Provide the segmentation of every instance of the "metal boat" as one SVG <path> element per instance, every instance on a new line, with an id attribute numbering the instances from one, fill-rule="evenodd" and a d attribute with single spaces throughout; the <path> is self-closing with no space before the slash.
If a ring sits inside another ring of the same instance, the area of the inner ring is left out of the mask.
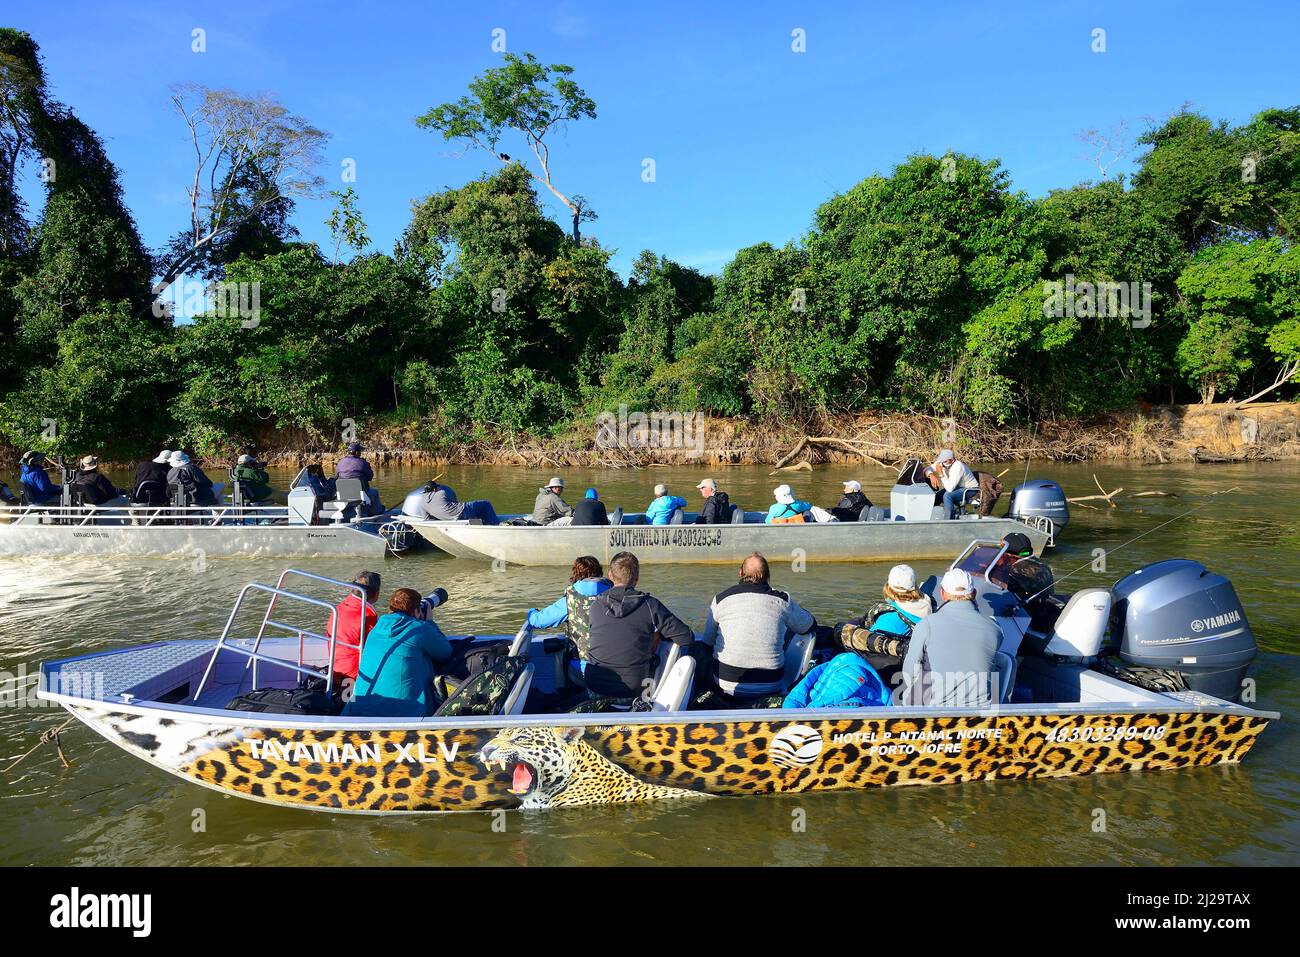
<path id="1" fill-rule="evenodd" d="M 1050 591 L 1026 595 L 1002 544 L 976 541 L 953 562 L 976 576 L 979 604 L 1001 628 L 1002 642 L 989 675 L 990 707 L 962 708 L 908 705 L 803 710 L 769 706 L 692 711 L 695 657 L 666 654 L 652 695 L 631 711 L 587 713 L 555 709 L 570 681 L 562 642 L 549 635 L 465 636 L 470 648 L 511 641 L 491 670 L 500 683 L 476 711 L 456 710 L 457 690 L 430 717 L 380 718 L 324 713 L 250 713 L 225 707 L 253 689 L 289 689 L 314 681 L 330 699 L 336 643 L 322 633 L 325 614 L 357 587 L 289 569 L 275 585 L 246 585 L 219 638 L 164 641 L 48 662 L 41 669 L 38 697 L 56 703 L 111 742 L 165 771 L 222 793 L 289 807 L 357 813 L 399 813 L 549 808 L 648 800 L 704 800 L 716 797 L 1200 767 L 1241 761 L 1275 713 L 1256 710 L 1236 701 L 1256 646 L 1230 584 L 1191 561 L 1161 562 L 1129 575 L 1112 589 L 1083 589 L 1067 599 Z M 813 637 L 791 637 L 786 654 L 787 685 L 806 673 L 815 658 Z M 267 606 L 246 625 L 240 623 L 264 596 Z M 1107 647 L 1119 657 L 1105 665 Z"/>

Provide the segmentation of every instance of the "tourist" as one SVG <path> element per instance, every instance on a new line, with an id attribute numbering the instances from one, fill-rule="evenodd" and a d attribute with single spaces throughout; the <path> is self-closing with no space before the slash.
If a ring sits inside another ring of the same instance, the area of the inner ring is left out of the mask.
<path id="1" fill-rule="evenodd" d="M 967 465 L 956 458 L 955 453 L 949 449 L 942 449 L 932 468 L 944 491 L 942 498 L 944 510 L 947 518 L 954 519 L 958 517 L 961 507 L 979 494 L 979 481 Z"/>
<path id="2" fill-rule="evenodd" d="M 333 499 L 336 494 L 336 480 L 326 477 L 321 463 L 313 463 L 306 466 L 303 475 L 303 484 L 312 490 L 315 497 L 319 499 Z"/>
<path id="3" fill-rule="evenodd" d="M 244 454 L 239 457 L 233 473 L 233 480 L 240 488 L 244 500 L 249 503 L 264 501 L 272 498 L 273 492 L 269 484 L 269 475 L 264 465 L 251 454 Z"/>
<path id="4" fill-rule="evenodd" d="M 499 519 L 491 502 L 487 500 L 459 501 L 453 488 L 435 481 L 431 481 L 425 485 L 421 502 L 426 518 L 439 521 L 478 520 L 485 525 L 499 525 Z"/>
<path id="5" fill-rule="evenodd" d="M 764 556 L 755 551 L 742 562 L 737 584 L 715 595 L 709 608 L 702 641 L 712 647 L 713 669 L 716 685 L 725 694 L 741 700 L 784 691 L 785 649 L 789 637 L 808 633 L 817 626 L 813 615 L 799 605 L 789 594 L 773 589 L 770 584 L 770 567 Z"/>
<path id="6" fill-rule="evenodd" d="M 728 494 L 718 490 L 715 480 L 711 478 L 706 478 L 698 484 L 697 488 L 704 499 L 704 503 L 695 520 L 695 524 L 727 524 L 731 522 L 731 507 Z"/>
<path id="7" fill-rule="evenodd" d="M 1001 635 L 999 627 L 977 609 L 974 582 L 968 572 L 951 568 L 943 577 L 940 585 L 941 603 L 937 611 L 921 620 L 913 630 L 902 666 L 905 703 L 953 707 L 987 707 L 992 703 L 991 674 Z"/>
<path id="8" fill-rule="evenodd" d="M 171 467 L 170 462 L 171 450 L 163 449 L 155 458 L 138 463 L 135 471 L 132 500 L 140 504 L 159 505 L 166 504 L 167 497 L 168 473 Z M 146 483 L 151 484 L 142 494 L 141 487 Z"/>
<path id="9" fill-rule="evenodd" d="M 808 514 L 812 508 L 810 503 L 796 499 L 791 488 L 788 484 L 782 484 L 774 489 L 774 504 L 770 506 L 765 519 L 766 524 L 802 523 L 809 520 Z"/>
<path id="10" fill-rule="evenodd" d="M 364 605 L 358 592 L 354 590 L 330 613 L 325 634 L 336 642 L 333 663 L 334 678 L 343 695 L 345 701 L 350 699 L 357 675 L 364 635 L 368 636 L 374 627 L 378 618 L 374 605 L 380 595 L 381 579 L 380 573 L 362 570 L 353 579 L 353 583 L 365 591 Z"/>
<path id="11" fill-rule="evenodd" d="M 440 664 L 445 664 L 453 657 L 452 647 L 436 624 L 421 617 L 423 598 L 417 590 L 399 587 L 390 598 L 389 613 L 379 617 L 373 629 L 367 634 L 359 663 L 353 699 L 344 709 L 344 714 L 371 717 L 422 717 L 430 715 L 436 710 L 437 700 L 433 685 Z"/>
<path id="12" fill-rule="evenodd" d="M 361 481 L 363 493 L 366 503 L 365 514 L 376 515 L 383 512 L 383 506 L 378 491 L 371 488 L 371 482 L 375 479 L 372 467 L 360 454 L 365 448 L 360 442 L 352 441 L 347 446 L 347 454 L 337 461 L 335 482 L 340 479 L 357 479 Z"/>
<path id="13" fill-rule="evenodd" d="M 840 521 L 845 522 L 859 521 L 864 510 L 870 508 L 872 504 L 862 491 L 860 482 L 853 480 L 843 482 L 843 494 L 836 506 L 829 510 L 832 515 Z"/>
<path id="14" fill-rule="evenodd" d="M 782 704 L 782 708 L 820 708 L 875 707 L 890 705 L 890 694 L 881 676 L 859 653 L 845 652 L 813 668 L 789 693 Z"/>
<path id="15" fill-rule="evenodd" d="M 87 455 L 80 460 L 80 467 L 74 481 L 83 504 L 97 506 L 126 504 L 126 492 L 118 488 L 98 470 L 99 460 L 95 455 Z"/>
<path id="16" fill-rule="evenodd" d="M 674 513 L 679 509 L 684 509 L 687 503 L 683 498 L 669 494 L 666 484 L 660 483 L 654 487 L 654 499 L 646 509 L 645 514 L 646 523 L 652 525 L 670 525 Z"/>
<path id="17" fill-rule="evenodd" d="M 169 460 L 170 468 L 167 478 L 169 493 L 174 494 L 178 488 L 183 491 L 186 505 L 211 506 L 217 505 L 216 490 L 211 481 L 197 464 L 193 463 L 185 451 L 177 450 L 172 453 Z"/>
<path id="18" fill-rule="evenodd" d="M 571 516 L 571 524 L 577 526 L 585 526 L 608 525 L 609 521 L 605 505 L 599 500 L 597 490 L 593 487 L 587 489 L 584 498 L 574 506 Z"/>
<path id="19" fill-rule="evenodd" d="M 570 519 L 574 509 L 561 497 L 564 487 L 564 480 L 557 476 L 551 478 L 547 485 L 539 488 L 532 515 L 532 521 L 540 526 L 554 524 L 561 519 Z"/>
<path id="20" fill-rule="evenodd" d="M 639 562 L 632 553 L 620 552 L 614 556 L 609 565 L 610 588 L 596 598 L 589 609 L 590 641 L 584 680 L 590 695 L 609 697 L 628 704 L 641 695 L 652 696 L 654 676 L 658 662 L 656 651 L 661 638 L 683 647 L 689 646 L 694 639 L 691 629 L 655 598 L 636 588 L 639 577 Z"/>
<path id="21" fill-rule="evenodd" d="M 546 608 L 528 610 L 526 621 L 528 627 L 541 630 L 555 628 L 564 623 L 569 644 L 569 658 L 577 662 L 580 671 L 585 667 L 590 645 L 590 609 L 597 597 L 612 587 L 612 582 L 604 576 L 599 560 L 593 556 L 580 556 L 573 563 L 568 587 L 562 595 Z"/>
<path id="22" fill-rule="evenodd" d="M 61 496 L 61 486 L 52 482 L 46 471 L 49 466 L 44 452 L 32 450 L 25 453 L 20 460 L 20 486 L 26 494 L 30 504 L 37 505 L 57 504 Z"/>

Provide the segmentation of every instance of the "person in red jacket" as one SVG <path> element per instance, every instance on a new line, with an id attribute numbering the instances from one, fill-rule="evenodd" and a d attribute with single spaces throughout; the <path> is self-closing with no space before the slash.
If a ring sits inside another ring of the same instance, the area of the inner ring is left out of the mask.
<path id="1" fill-rule="evenodd" d="M 361 627 L 362 623 L 361 600 L 354 591 L 336 607 L 329 617 L 326 632 L 328 636 L 336 640 L 334 663 L 335 681 L 346 696 L 356 679 L 361 652 L 359 647 L 348 647 L 362 645 Z M 371 571 L 361 571 L 354 578 L 353 583 L 365 589 L 364 631 L 368 634 L 375 624 L 378 616 L 373 603 L 378 600 L 381 584 L 381 575 Z"/>

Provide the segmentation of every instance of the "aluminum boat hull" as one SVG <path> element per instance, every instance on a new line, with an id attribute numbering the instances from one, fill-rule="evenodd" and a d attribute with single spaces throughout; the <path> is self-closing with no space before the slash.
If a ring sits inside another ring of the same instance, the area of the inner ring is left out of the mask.
<path id="1" fill-rule="evenodd" d="M 106 525 L 92 526 L 17 523 L 0 525 L 0 557 L 94 557 L 115 556 L 152 558 L 245 557 L 302 557 L 339 556 L 384 557 L 387 545 L 380 535 L 350 527 L 275 525 L 159 526 Z"/>
<path id="2" fill-rule="evenodd" d="M 1040 528 L 1007 518 L 880 522 L 810 523 L 801 525 L 731 524 L 724 525 L 514 526 L 404 519 L 428 542 L 453 556 L 521 565 L 569 565 L 577 555 L 591 554 L 605 563 L 618 551 L 633 551 L 642 564 L 681 563 L 735 563 L 757 550 L 767 556 L 791 555 L 815 562 L 883 561 L 951 558 L 977 537 L 998 539 L 1010 532 L 1026 534 L 1038 555 L 1049 541 L 1049 535 Z"/>

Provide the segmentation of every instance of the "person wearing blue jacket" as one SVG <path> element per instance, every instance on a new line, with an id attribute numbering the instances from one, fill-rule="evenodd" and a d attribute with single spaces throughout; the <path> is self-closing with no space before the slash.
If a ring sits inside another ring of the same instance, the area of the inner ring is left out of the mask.
<path id="1" fill-rule="evenodd" d="M 647 524 L 656 525 L 669 525 L 673 513 L 680 508 L 684 509 L 687 503 L 683 498 L 677 496 L 669 495 L 666 485 L 661 483 L 656 485 L 654 490 L 655 498 L 647 508 L 645 513 Z"/>
<path id="2" fill-rule="evenodd" d="M 346 715 L 385 717 L 422 717 L 432 714 L 438 703 L 432 688 L 438 665 L 447 663 L 454 653 L 451 645 L 436 624 L 421 617 L 422 595 L 413 589 L 398 588 L 389 601 L 390 613 L 380 617 L 373 628 L 366 634 L 352 700 L 343 711 Z"/>
<path id="3" fill-rule="evenodd" d="M 61 486 L 52 482 L 46 471 L 46 455 L 38 451 L 29 451 L 23 455 L 20 461 L 20 481 L 32 504 L 43 505 L 58 503 L 61 493 Z"/>
<path id="4" fill-rule="evenodd" d="M 604 577 L 599 560 L 593 556 L 581 556 L 573 562 L 569 586 L 557 600 L 546 608 L 528 610 L 526 625 L 531 628 L 544 630 L 564 624 L 570 646 L 569 653 L 570 659 L 580 673 L 584 670 L 590 646 L 590 609 L 596 598 L 612 587 L 612 582 Z"/>
<path id="5" fill-rule="evenodd" d="M 858 653 L 846 652 L 814 668 L 792 689 L 783 702 L 783 708 L 879 707 L 890 705 L 890 695 L 880 675 Z"/>
<path id="6" fill-rule="evenodd" d="M 810 503 L 795 499 L 790 485 L 783 484 L 774 489 L 775 502 L 769 509 L 765 519 L 765 524 L 773 524 L 779 520 L 783 522 L 794 519 L 798 516 L 802 516 L 802 520 L 807 521 L 811 520 L 811 516 L 807 515 L 812 507 Z"/>

